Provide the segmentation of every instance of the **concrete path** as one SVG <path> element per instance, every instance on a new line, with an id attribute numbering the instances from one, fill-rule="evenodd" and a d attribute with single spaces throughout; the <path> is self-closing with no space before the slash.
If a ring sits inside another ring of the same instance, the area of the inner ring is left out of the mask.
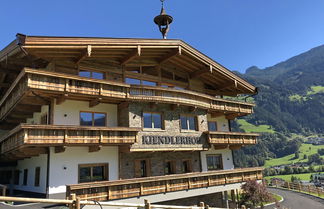
<path id="1" fill-rule="evenodd" d="M 267 189 L 272 193 L 278 194 L 284 198 L 284 201 L 280 203 L 281 208 L 285 207 L 283 208 L 294 209 L 324 209 L 324 199 L 317 198 L 309 195 L 291 191 L 278 189 L 271 188 Z M 271 209 L 275 208 L 275 204 L 271 206 L 264 207 L 267 209 Z"/>

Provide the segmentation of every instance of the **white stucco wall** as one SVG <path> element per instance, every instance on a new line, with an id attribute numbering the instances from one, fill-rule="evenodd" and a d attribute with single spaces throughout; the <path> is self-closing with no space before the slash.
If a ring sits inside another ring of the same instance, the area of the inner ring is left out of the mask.
<path id="1" fill-rule="evenodd" d="M 119 180 L 119 157 L 118 146 L 103 147 L 100 151 L 96 152 L 88 152 L 88 147 L 67 147 L 65 152 L 59 153 L 54 153 L 54 147 L 51 148 L 50 163 L 50 172 L 49 193 L 52 194 L 62 193 L 66 192 L 66 184 L 78 184 L 78 164 L 101 163 L 109 163 L 109 180 Z"/>
<path id="2" fill-rule="evenodd" d="M 210 114 L 207 114 L 207 120 L 209 121 L 213 121 L 217 122 L 217 131 L 230 131 L 229 128 L 228 120 L 225 118 L 225 114 L 224 116 L 214 117 L 212 118 Z"/>
<path id="3" fill-rule="evenodd" d="M 17 165 L 16 170 L 20 170 L 19 181 L 19 185 L 15 185 L 14 188 L 18 190 L 33 192 L 40 193 L 46 193 L 46 182 L 47 162 L 47 155 L 45 154 L 41 154 L 41 155 L 27 159 L 17 161 Z M 40 183 L 39 187 L 35 187 L 34 185 L 35 181 L 35 169 L 36 167 L 40 167 Z M 26 186 L 23 185 L 23 181 L 24 169 L 28 169 L 28 173 L 27 184 Z"/>
<path id="4" fill-rule="evenodd" d="M 89 102 L 83 101 L 66 100 L 66 101 L 59 105 L 54 104 L 54 114 L 53 121 L 54 125 L 79 125 L 80 123 L 80 111 L 102 112 L 105 112 L 107 115 L 107 126 L 113 127 L 118 126 L 117 115 L 117 105 L 113 104 L 111 104 L 101 103 L 94 107 L 90 108 L 89 106 Z"/>
<path id="5" fill-rule="evenodd" d="M 27 118 L 26 123 L 31 124 L 40 124 L 41 116 L 45 114 L 49 114 L 48 113 L 49 106 L 47 105 L 43 105 L 41 108 L 41 112 L 37 112 L 33 113 L 33 117 L 31 118 Z"/>
<path id="6" fill-rule="evenodd" d="M 202 171 L 208 171 L 207 166 L 207 164 L 206 155 L 213 154 L 220 154 L 222 155 L 223 167 L 224 170 L 230 169 L 234 169 L 234 166 L 232 152 L 229 148 L 225 149 L 217 149 L 216 151 L 212 145 L 212 148 L 207 151 L 203 151 L 200 153 L 201 157 Z"/>

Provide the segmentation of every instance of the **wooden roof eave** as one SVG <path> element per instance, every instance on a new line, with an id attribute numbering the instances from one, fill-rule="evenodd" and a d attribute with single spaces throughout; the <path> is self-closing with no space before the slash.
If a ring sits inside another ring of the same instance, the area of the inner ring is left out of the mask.
<path id="1" fill-rule="evenodd" d="M 166 40 L 160 39 L 144 39 L 110 38 L 89 38 L 67 37 L 52 37 L 30 36 L 26 36 L 24 40 L 24 48 L 28 49 L 29 48 L 76 48 L 85 49 L 88 45 L 92 45 L 93 48 L 135 48 L 139 46 L 139 45 L 144 48 L 178 48 L 179 46 L 187 53 L 207 66 L 211 65 L 213 69 L 217 71 L 227 77 L 240 83 L 242 87 L 247 90 L 242 92 L 254 94 L 252 93 L 256 93 L 256 87 L 255 87 L 243 79 L 233 73 L 226 68 L 210 58 L 199 51 L 195 49 L 183 41 L 175 39 L 176 40 L 170 39 Z"/>
<path id="2" fill-rule="evenodd" d="M 14 55 L 20 52 L 22 52 L 20 46 L 18 45 L 16 40 L 15 40 L 10 43 L 10 44 L 0 51 L 0 62 L 1 62 L 8 58 L 9 57 Z"/>

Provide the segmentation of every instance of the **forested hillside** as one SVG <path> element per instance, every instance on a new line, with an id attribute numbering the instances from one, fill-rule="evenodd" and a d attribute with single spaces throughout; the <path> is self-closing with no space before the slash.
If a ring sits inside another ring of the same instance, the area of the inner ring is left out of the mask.
<path id="1" fill-rule="evenodd" d="M 324 133 L 324 45 L 322 45 L 271 67 L 260 69 L 254 66 L 247 69 L 246 73 L 240 75 L 253 84 L 258 87 L 258 95 L 253 97 L 256 104 L 255 113 L 234 122 L 233 127 L 236 129 L 242 128 L 246 130 L 242 123 L 253 125 L 256 127 L 263 125 L 268 133 L 260 137 L 259 144 L 254 147 L 248 147 L 236 152 L 236 164 L 240 166 L 256 166 L 264 164 L 265 159 L 288 155 L 298 151 L 302 141 L 301 137 L 291 140 L 291 136 L 297 134 L 301 136 L 320 135 Z"/>

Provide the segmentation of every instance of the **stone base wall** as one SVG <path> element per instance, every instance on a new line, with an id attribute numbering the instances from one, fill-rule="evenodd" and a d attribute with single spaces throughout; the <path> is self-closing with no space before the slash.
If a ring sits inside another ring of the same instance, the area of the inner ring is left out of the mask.
<path id="1" fill-rule="evenodd" d="M 216 193 L 205 195 L 198 196 L 180 199 L 155 203 L 153 204 L 169 205 L 188 206 L 192 206 L 197 205 L 201 202 L 204 202 L 206 206 L 207 205 L 208 205 L 212 207 L 224 207 L 222 199 L 222 193 L 220 192 L 221 193 Z"/>
<path id="2" fill-rule="evenodd" d="M 158 176 L 165 175 L 164 173 L 165 161 L 172 160 L 176 160 L 176 173 L 181 173 L 182 160 L 191 160 L 192 164 L 192 172 L 200 172 L 201 170 L 200 160 L 200 156 L 199 152 L 140 152 L 136 153 L 135 151 L 131 153 L 120 153 L 120 178 L 123 179 L 135 178 L 135 171 L 134 164 L 135 160 L 144 159 L 150 159 L 151 163 L 151 176 Z"/>

